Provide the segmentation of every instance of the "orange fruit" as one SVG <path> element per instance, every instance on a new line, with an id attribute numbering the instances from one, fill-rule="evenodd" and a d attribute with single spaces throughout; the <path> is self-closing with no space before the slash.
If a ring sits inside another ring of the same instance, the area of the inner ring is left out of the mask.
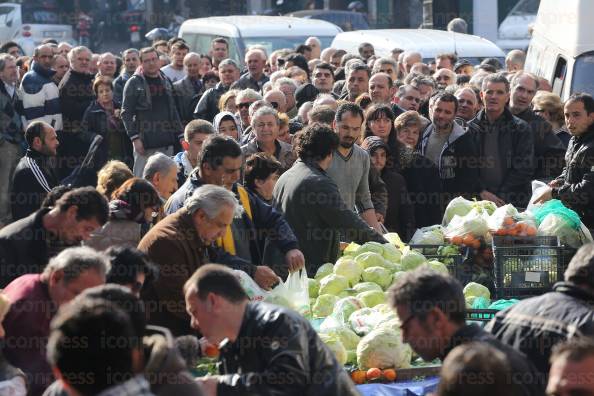
<path id="1" fill-rule="evenodd" d="M 467 235 L 463 237 L 463 244 L 467 246 L 472 246 L 475 240 L 475 239 L 472 235 L 468 234 Z"/>
<path id="2" fill-rule="evenodd" d="M 508 226 L 513 224 L 514 222 L 513 218 L 508 216 L 504 218 L 504 225 L 508 225 Z"/>
<path id="3" fill-rule="evenodd" d="M 396 371 L 393 369 L 385 369 L 382 374 L 385 379 L 391 382 L 395 381 L 397 376 Z"/>
<path id="4" fill-rule="evenodd" d="M 382 371 L 378 368 L 371 368 L 367 370 L 366 375 L 367 380 L 372 380 L 380 378 L 382 375 Z"/>
<path id="5" fill-rule="evenodd" d="M 451 242 L 456 245 L 461 245 L 463 240 L 464 239 L 460 236 L 455 236 L 451 238 Z"/>
<path id="6" fill-rule="evenodd" d="M 217 347 L 213 345 L 208 345 L 205 349 L 205 355 L 208 357 L 218 357 L 219 355 L 219 351 Z"/>
<path id="7" fill-rule="evenodd" d="M 362 370 L 356 370 L 351 373 L 351 378 L 355 384 L 364 384 L 366 381 L 366 372 Z"/>
<path id="8" fill-rule="evenodd" d="M 481 243 L 478 239 L 474 239 L 472 243 L 471 242 L 470 247 L 474 248 L 475 249 L 479 249 L 481 245 Z"/>
<path id="9" fill-rule="evenodd" d="M 537 231 L 535 227 L 529 226 L 526 230 L 526 234 L 529 236 L 535 236 L 537 233 Z"/>

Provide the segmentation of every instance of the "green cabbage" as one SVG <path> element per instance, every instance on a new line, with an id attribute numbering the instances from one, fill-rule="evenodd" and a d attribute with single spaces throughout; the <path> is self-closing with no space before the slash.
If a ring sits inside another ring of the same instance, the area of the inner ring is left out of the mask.
<path id="1" fill-rule="evenodd" d="M 343 323 L 348 323 L 349 316 L 355 311 L 365 307 L 365 303 L 358 298 L 360 297 L 353 297 L 351 296 L 349 297 L 342 298 L 336 302 L 332 312 L 332 316 L 333 316 Z"/>
<path id="2" fill-rule="evenodd" d="M 320 284 L 319 295 L 328 294 L 337 295 L 341 292 L 349 287 L 349 283 L 347 279 L 343 276 L 334 274 L 329 274 L 320 280 Z"/>
<path id="3" fill-rule="evenodd" d="M 323 334 L 319 334 L 320 338 L 326 345 L 334 354 L 337 360 L 340 365 L 344 365 L 347 361 L 347 352 L 344 346 L 338 337 L 334 335 L 330 335 L 321 333 Z"/>
<path id="4" fill-rule="evenodd" d="M 333 269 L 334 265 L 331 263 L 328 263 L 321 265 L 318 269 L 314 277 L 317 281 L 324 277 L 332 273 L 333 273 Z"/>
<path id="5" fill-rule="evenodd" d="M 354 285 L 360 281 L 363 269 L 361 265 L 350 258 L 343 257 L 337 261 L 334 267 L 334 272 L 335 274 L 344 276 L 348 280 L 350 285 Z"/>
<path id="6" fill-rule="evenodd" d="M 373 291 L 366 291 L 361 293 L 356 296 L 366 307 L 372 308 L 379 304 L 385 303 L 386 299 L 383 291 L 371 290 Z"/>
<path id="7" fill-rule="evenodd" d="M 345 249 L 343 252 L 343 255 L 346 256 L 354 256 L 356 252 L 361 246 L 358 244 L 354 242 L 351 242 Z"/>
<path id="8" fill-rule="evenodd" d="M 383 252 L 383 245 L 377 242 L 367 242 L 361 246 L 356 252 L 356 256 L 366 252 L 372 252 L 377 253 L 381 255 Z"/>
<path id="9" fill-rule="evenodd" d="M 398 234 L 394 232 L 390 232 L 392 233 L 387 233 L 383 235 L 384 239 L 386 239 L 389 243 L 393 245 L 399 249 L 404 249 L 405 245 L 402 241 Z"/>
<path id="10" fill-rule="evenodd" d="M 349 318 L 349 322 L 350 326 L 355 333 L 359 335 L 364 335 L 368 333 L 373 329 L 377 327 L 378 323 L 383 319 L 385 314 L 378 312 L 374 309 L 370 308 L 363 308 L 354 312 L 353 312 Z"/>
<path id="11" fill-rule="evenodd" d="M 349 328 L 345 326 L 339 326 L 341 327 L 336 327 L 322 333 L 324 333 L 332 336 L 336 336 L 347 350 L 356 350 L 358 344 L 361 338 L 356 334 Z"/>
<path id="12" fill-rule="evenodd" d="M 316 300 L 313 306 L 312 311 L 313 317 L 318 318 L 322 318 L 326 317 L 332 313 L 334 306 L 338 300 L 337 296 L 326 294 L 321 294 Z"/>
<path id="13" fill-rule="evenodd" d="M 356 354 L 356 350 L 347 350 L 347 361 L 346 363 L 351 365 L 355 365 L 357 361 Z"/>
<path id="14" fill-rule="evenodd" d="M 408 271 L 413 270 L 418 267 L 426 263 L 427 261 L 424 255 L 414 250 L 410 250 L 402 256 L 401 262 L 401 266 L 403 271 Z"/>
<path id="15" fill-rule="evenodd" d="M 314 298 L 318 297 L 319 293 L 320 284 L 318 280 L 309 278 L 311 279 L 308 279 L 308 286 L 309 294 L 310 298 Z"/>
<path id="16" fill-rule="evenodd" d="M 473 206 L 473 201 L 466 200 L 465 198 L 459 196 L 451 200 L 447 206 L 445 212 L 444 211 L 443 225 L 446 226 L 450 223 L 454 216 L 457 215 L 462 217 L 468 214 L 472 210 Z"/>
<path id="17" fill-rule="evenodd" d="M 478 283 L 470 282 L 464 287 L 463 291 L 465 298 L 471 297 L 483 297 L 490 301 L 490 292 L 488 288 Z"/>
<path id="18" fill-rule="evenodd" d="M 271 293 L 264 297 L 263 302 L 264 302 L 292 309 L 292 304 L 283 296 L 277 294 Z"/>
<path id="19" fill-rule="evenodd" d="M 382 255 L 378 253 L 374 252 L 365 252 L 355 257 L 355 261 L 364 269 L 375 266 L 381 266 L 385 265 L 385 261 Z"/>
<path id="20" fill-rule="evenodd" d="M 450 274 L 446 265 L 436 260 L 430 260 L 427 264 L 431 269 L 441 273 Z"/>
<path id="21" fill-rule="evenodd" d="M 441 245 L 445 243 L 443 230 L 441 225 L 433 225 L 435 226 L 425 227 L 417 230 L 411 239 L 410 242 L 411 245 Z"/>
<path id="22" fill-rule="evenodd" d="M 391 283 L 392 279 L 392 275 L 389 271 L 382 267 L 368 267 L 363 272 L 363 280 L 366 282 L 373 282 L 379 285 L 385 290 Z"/>
<path id="23" fill-rule="evenodd" d="M 382 291 L 382 287 L 377 284 L 372 282 L 361 282 L 354 286 L 353 288 L 357 294 L 367 291 L 375 290 Z"/>
<path id="24" fill-rule="evenodd" d="M 400 278 L 402 278 L 407 273 L 404 271 L 398 271 L 393 274 L 393 280 L 392 284 L 396 284 Z"/>
<path id="25" fill-rule="evenodd" d="M 387 261 L 393 263 L 399 263 L 401 259 L 402 254 L 400 250 L 393 245 L 388 243 L 389 244 L 383 244 L 383 258 Z"/>
<path id="26" fill-rule="evenodd" d="M 410 363 L 410 355 L 406 352 L 406 348 L 401 340 L 400 334 L 388 327 L 384 326 L 373 330 L 361 339 L 357 347 L 357 361 L 358 365 L 361 370 L 366 370 L 370 368 L 378 368 L 382 369 L 407 367 Z"/>

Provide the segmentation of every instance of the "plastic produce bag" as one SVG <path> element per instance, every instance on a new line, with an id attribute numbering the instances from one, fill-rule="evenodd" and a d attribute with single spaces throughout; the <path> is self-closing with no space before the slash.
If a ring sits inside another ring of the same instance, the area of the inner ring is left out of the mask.
<path id="1" fill-rule="evenodd" d="M 540 206 L 542 205 L 540 204 L 534 204 L 534 201 L 539 198 L 546 189 L 549 186 L 545 183 L 537 180 L 533 180 L 531 184 L 532 191 L 532 195 L 526 210 L 528 211 L 532 211 L 536 208 Z"/>
<path id="2" fill-rule="evenodd" d="M 410 241 L 409 244 L 414 245 L 441 245 L 445 244 L 443 227 L 440 225 L 432 225 L 434 226 L 425 227 L 417 229 Z M 436 252 L 432 252 L 433 255 Z"/>
<path id="3" fill-rule="evenodd" d="M 562 217 L 566 225 L 574 229 L 580 229 L 581 221 L 579 215 L 574 211 L 566 207 L 560 200 L 552 199 L 540 205 L 536 206 L 532 209 L 532 212 L 538 225 L 540 225 L 548 215 L 553 214 Z"/>
<path id="4" fill-rule="evenodd" d="M 290 272 L 285 283 L 287 290 L 289 300 L 294 310 L 298 312 L 305 317 L 310 317 L 311 313 L 309 295 L 309 282 L 305 268 L 294 272 Z"/>
<path id="5" fill-rule="evenodd" d="M 444 215 L 442 223 L 443 226 L 447 226 L 456 215 L 462 217 L 468 214 L 473 208 L 473 202 L 460 196 L 451 200 L 447 206 Z"/>
<path id="6" fill-rule="evenodd" d="M 488 309 L 491 309 L 499 311 L 503 310 L 519 302 L 519 300 L 515 299 L 503 299 L 495 301 L 489 305 Z"/>
<path id="7" fill-rule="evenodd" d="M 449 238 L 458 237 L 463 237 L 470 234 L 476 238 L 484 237 L 489 233 L 488 216 L 485 212 L 480 212 L 476 208 L 471 210 L 468 214 L 462 217 L 457 215 L 454 216 L 445 230 L 445 236 Z"/>
<path id="8" fill-rule="evenodd" d="M 262 301 L 271 293 L 261 288 L 260 288 L 253 278 L 250 277 L 246 272 L 239 270 L 233 270 L 239 281 L 241 285 L 251 301 Z"/>
<path id="9" fill-rule="evenodd" d="M 558 236 L 561 244 L 570 246 L 574 248 L 578 248 L 584 244 L 592 241 L 592 237 L 588 229 L 581 223 L 577 229 L 573 229 L 573 224 L 564 216 L 556 214 L 548 214 L 540 224 L 538 228 L 537 234 L 544 236 Z"/>

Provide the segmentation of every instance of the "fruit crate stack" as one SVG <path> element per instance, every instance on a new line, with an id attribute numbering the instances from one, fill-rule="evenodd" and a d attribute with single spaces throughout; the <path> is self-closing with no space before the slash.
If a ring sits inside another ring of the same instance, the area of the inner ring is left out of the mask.
<path id="1" fill-rule="evenodd" d="M 436 260 L 446 265 L 451 275 L 462 281 L 463 273 L 463 262 L 467 259 L 469 252 L 469 248 L 459 247 L 458 248 L 457 252 L 453 252 L 454 245 L 447 246 L 422 244 L 418 244 L 414 245 L 409 245 L 411 249 L 413 249 L 421 253 L 429 260 Z"/>
<path id="2" fill-rule="evenodd" d="M 567 265 L 564 254 L 566 248 L 560 244 L 558 237 L 552 236 L 517 237 L 512 236 L 494 236 L 493 241 L 496 298 L 524 298 L 539 295 L 551 290 L 554 283 L 563 279 L 563 273 Z"/>

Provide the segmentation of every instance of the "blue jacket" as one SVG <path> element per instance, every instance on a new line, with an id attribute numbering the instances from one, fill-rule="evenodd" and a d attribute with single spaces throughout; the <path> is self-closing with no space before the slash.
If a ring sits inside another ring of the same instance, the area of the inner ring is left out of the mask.
<path id="1" fill-rule="evenodd" d="M 63 129 L 61 109 L 58 86 L 51 80 L 56 71 L 49 69 L 44 69 L 38 62 L 33 62 L 31 69 L 24 76 L 21 83 L 21 88 L 23 95 L 23 112 L 27 125 L 31 122 L 37 120 L 41 120 L 46 122 L 54 127 L 58 131 Z"/>

